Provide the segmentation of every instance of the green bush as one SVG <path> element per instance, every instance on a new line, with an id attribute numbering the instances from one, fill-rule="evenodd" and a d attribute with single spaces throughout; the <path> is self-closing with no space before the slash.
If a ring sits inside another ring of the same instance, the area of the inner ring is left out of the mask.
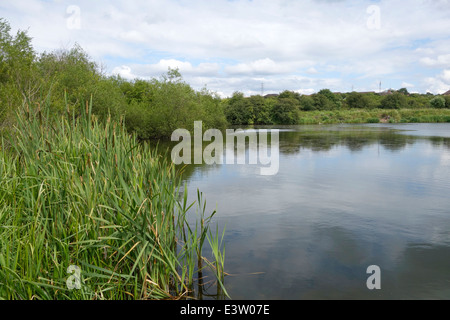
<path id="1" fill-rule="evenodd" d="M 346 98 L 346 103 L 347 107 L 351 108 L 360 109 L 367 109 L 371 108 L 371 104 L 370 100 L 368 96 L 364 94 L 355 92 L 351 92 L 353 93 L 348 94 Z"/>
<path id="2" fill-rule="evenodd" d="M 439 96 L 438 96 L 429 101 L 432 107 L 437 109 L 441 109 L 446 107 L 446 101 L 443 97 Z"/>
<path id="3" fill-rule="evenodd" d="M 380 107 L 384 109 L 399 109 L 406 108 L 407 106 L 407 99 L 404 94 L 396 92 L 391 94 L 390 94 L 385 97 L 381 100 L 381 104 Z"/>
<path id="4" fill-rule="evenodd" d="M 310 111 L 315 110 L 315 103 L 313 98 L 309 96 L 301 96 L 299 100 L 300 106 L 299 104 L 300 109 L 306 111 Z"/>
<path id="5" fill-rule="evenodd" d="M 339 94 L 335 94 L 328 89 L 323 89 L 318 92 L 318 93 L 313 95 L 314 105 L 314 109 L 317 110 L 331 110 L 340 109 L 342 106 L 342 98 Z"/>
<path id="6" fill-rule="evenodd" d="M 253 112 L 253 107 L 249 100 L 245 98 L 243 93 L 239 92 L 234 92 L 231 98 L 226 101 L 225 113 L 227 121 L 231 124 L 236 125 L 244 125 L 253 124 L 255 119 L 254 110 Z"/>
<path id="7" fill-rule="evenodd" d="M 298 124 L 299 118 L 299 111 L 298 104 L 299 106 L 298 100 L 291 98 L 280 98 L 277 102 L 273 107 L 272 112 L 272 120 L 274 124 L 294 125 Z"/>
<path id="8" fill-rule="evenodd" d="M 446 95 L 448 96 L 444 96 L 445 102 L 445 107 L 448 109 L 450 109 L 450 95 Z"/>
<path id="9" fill-rule="evenodd" d="M 15 114 L 15 108 L 21 105 L 24 97 L 26 97 L 34 102 L 42 98 L 41 83 L 42 79 L 38 76 L 36 65 L 36 54 L 33 49 L 31 44 L 31 40 L 26 31 L 19 30 L 15 35 L 11 35 L 11 28 L 8 22 L 4 19 L 0 17 L 0 124 L 4 121 L 10 123 Z M 8 128 L 12 124 L 7 124 Z"/>

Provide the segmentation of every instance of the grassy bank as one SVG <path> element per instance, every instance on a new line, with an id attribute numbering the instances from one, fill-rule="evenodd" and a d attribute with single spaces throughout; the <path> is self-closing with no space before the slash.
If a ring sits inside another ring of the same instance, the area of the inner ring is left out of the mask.
<path id="1" fill-rule="evenodd" d="M 389 123 L 427 123 L 450 122 L 450 109 L 435 109 L 427 108 L 425 109 L 409 109 L 391 110 L 379 109 L 367 110 L 355 109 L 335 111 L 304 111 L 300 112 L 299 121 L 300 124 L 323 124 L 346 123 L 378 123 L 382 122 Z"/>
<path id="2" fill-rule="evenodd" d="M 98 122 L 91 113 L 92 105 L 87 105 L 79 117 L 69 112 L 57 119 L 51 119 L 47 108 L 25 109 L 18 113 L 17 128 L 10 130 L 10 139 L 3 138 L 0 153 L 0 298 L 9 299 L 172 299 L 189 297 L 203 290 L 197 286 L 205 282 L 201 275 L 208 273 L 211 281 L 219 281 L 217 287 L 221 288 L 223 277 L 223 249 L 219 233 L 208 228 L 213 215 L 205 215 L 202 197 L 198 193 L 198 203 L 187 204 L 187 196 L 173 165 L 147 144 L 138 143 L 135 137 L 128 134 L 122 124 L 107 120 L 105 124 Z M 205 245 L 210 253 L 209 260 L 202 255 L 202 249 Z M 70 266 L 79 266 L 80 274 L 74 273 Z M 77 285 L 79 278 L 81 287 L 69 290 L 70 286 Z M 197 212 L 195 220 L 187 216 Z"/>

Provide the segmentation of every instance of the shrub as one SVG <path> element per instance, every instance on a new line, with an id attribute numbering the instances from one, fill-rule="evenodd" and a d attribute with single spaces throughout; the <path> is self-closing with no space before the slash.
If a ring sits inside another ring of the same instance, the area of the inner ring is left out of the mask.
<path id="1" fill-rule="evenodd" d="M 445 102 L 445 107 L 449 109 L 450 109 L 450 95 L 446 95 L 448 96 L 444 96 Z"/>
<path id="2" fill-rule="evenodd" d="M 407 107 L 407 99 L 405 95 L 401 93 L 396 92 L 388 95 L 382 99 L 380 107 L 384 109 L 399 109 Z"/>
<path id="3" fill-rule="evenodd" d="M 369 98 L 364 94 L 356 92 L 351 92 L 353 93 L 348 94 L 346 98 L 346 103 L 349 108 L 367 109 L 371 107 Z"/>
<path id="4" fill-rule="evenodd" d="M 429 101 L 431 105 L 434 108 L 441 109 L 446 107 L 446 101 L 442 96 L 438 96 Z"/>

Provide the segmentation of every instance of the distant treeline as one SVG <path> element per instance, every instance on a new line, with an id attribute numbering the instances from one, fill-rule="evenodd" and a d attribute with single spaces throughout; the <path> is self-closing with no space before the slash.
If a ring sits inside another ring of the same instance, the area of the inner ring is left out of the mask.
<path id="1" fill-rule="evenodd" d="M 349 93 L 333 93 L 327 88 L 309 96 L 290 91 L 285 91 L 278 95 L 270 95 L 263 97 L 259 95 L 247 97 L 237 91 L 231 98 L 225 100 L 225 112 L 228 122 L 232 124 L 247 125 L 255 124 L 260 125 L 274 124 L 283 125 L 292 125 L 305 123 L 305 118 L 308 118 L 309 112 L 316 114 L 321 111 L 341 111 L 343 115 L 348 110 L 357 110 L 372 111 L 376 110 L 427 109 L 434 108 L 439 109 L 450 108 L 450 96 L 437 96 L 430 94 L 410 94 L 405 87 L 397 91 L 391 90 L 381 93 L 370 92 L 366 93 L 353 92 Z M 389 113 L 380 112 L 385 115 L 386 119 L 390 119 Z"/>
<path id="2" fill-rule="evenodd" d="M 231 98 L 223 99 L 213 92 L 206 90 L 195 90 L 183 80 L 178 70 L 170 70 L 159 78 L 148 80 L 137 79 L 129 81 L 118 76 L 108 76 L 99 64 L 93 61 L 80 46 L 76 44 L 71 50 L 60 50 L 38 54 L 33 49 L 30 38 L 25 31 L 19 31 L 12 36 L 9 22 L 0 18 L 0 129 L 6 130 L 13 125 L 16 109 L 27 105 L 46 104 L 54 113 L 71 112 L 80 112 L 88 99 L 93 99 L 93 112 L 101 119 L 106 119 L 108 114 L 115 118 L 123 117 L 129 131 L 136 132 L 141 139 L 166 138 L 177 128 L 193 129 L 194 120 L 202 120 L 205 128 L 223 128 L 228 125 L 284 124 L 321 123 L 323 116 L 320 112 L 344 112 L 348 110 L 387 110 L 445 108 L 450 108 L 450 97 L 427 94 L 409 94 L 405 88 L 384 95 L 373 93 L 334 93 L 326 89 L 310 96 L 301 95 L 290 91 L 285 91 L 278 95 L 268 97 L 256 96 L 246 97 L 240 92 L 234 93 Z M 367 117 L 352 118 L 367 123 Z M 329 121 L 345 121 L 345 117 L 333 119 Z M 441 122 L 448 118 L 434 118 Z"/>

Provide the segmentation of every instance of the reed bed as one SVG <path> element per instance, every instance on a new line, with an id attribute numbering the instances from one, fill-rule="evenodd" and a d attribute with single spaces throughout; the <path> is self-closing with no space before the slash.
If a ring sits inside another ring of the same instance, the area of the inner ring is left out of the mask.
<path id="1" fill-rule="evenodd" d="M 188 203 L 186 190 L 173 164 L 148 144 L 139 142 L 136 137 L 128 134 L 123 123 L 112 121 L 100 122 L 91 114 L 92 102 L 87 104 L 77 114 L 68 110 L 66 114 L 52 117 L 48 106 L 25 107 L 17 113 L 17 127 L 10 129 L 10 137 L 3 137 L 0 152 L 0 299 L 182 299 L 197 298 L 205 282 L 214 283 L 226 297 L 224 285 L 224 249 L 221 235 L 216 228 L 213 233 L 210 226 L 214 212 L 207 216 L 200 191 L 197 202 Z M 202 249 L 208 245 L 208 251 L 213 253 L 209 259 L 202 255 Z M 68 287 L 68 281 L 78 281 L 80 289 Z M 74 274 L 69 266 L 77 266 L 81 272 Z M 212 276 L 206 280 L 204 273 Z"/>

